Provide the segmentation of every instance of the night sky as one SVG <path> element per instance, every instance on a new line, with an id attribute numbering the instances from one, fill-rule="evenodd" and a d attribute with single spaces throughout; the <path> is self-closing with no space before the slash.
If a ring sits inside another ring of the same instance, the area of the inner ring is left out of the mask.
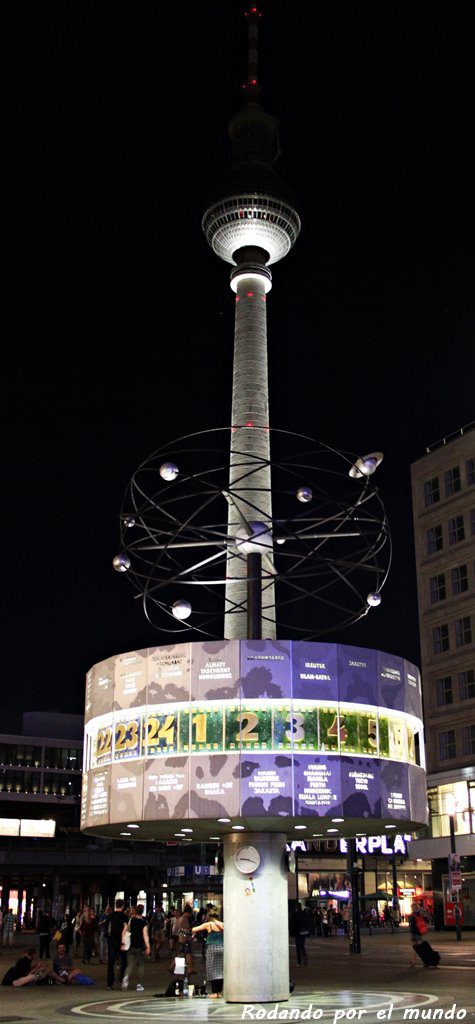
<path id="1" fill-rule="evenodd" d="M 85 670 L 110 654 L 167 642 L 148 625 L 125 580 L 113 571 L 110 561 L 119 548 L 118 516 L 126 484 L 137 465 L 163 443 L 190 431 L 229 425 L 234 309 L 227 268 L 209 249 L 200 228 L 203 198 L 226 165 L 228 121 L 240 104 L 240 85 L 246 78 L 246 23 L 237 0 L 204 0 L 199 4 L 45 3 L 2 7 L 2 37 L 8 79 L 2 128 L 3 246 L 9 269 L 3 353 L 3 572 L 2 731 L 19 727 L 22 710 L 83 711 Z M 260 30 L 260 75 L 263 107 L 279 117 L 282 155 L 277 168 L 298 195 L 303 229 L 293 252 L 273 268 L 273 290 L 268 300 L 271 423 L 358 453 L 380 450 L 386 455 L 377 480 L 391 524 L 396 557 L 381 607 L 344 634 L 330 637 L 419 659 L 416 586 L 413 553 L 409 466 L 432 443 L 474 419 L 473 176 L 473 62 L 469 16 L 453 6 L 348 4 L 295 4 L 266 0 Z"/>

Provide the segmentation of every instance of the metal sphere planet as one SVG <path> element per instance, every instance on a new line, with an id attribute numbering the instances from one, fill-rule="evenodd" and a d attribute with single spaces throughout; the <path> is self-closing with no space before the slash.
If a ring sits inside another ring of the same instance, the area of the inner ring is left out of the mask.
<path id="1" fill-rule="evenodd" d="M 166 481 L 171 481 L 175 480 L 179 472 L 178 467 L 174 463 L 170 462 L 166 462 L 161 465 L 159 472 L 162 479 Z"/>
<path id="2" fill-rule="evenodd" d="M 263 554 L 267 550 L 272 547 L 272 532 L 267 523 L 260 521 L 252 521 L 248 523 L 248 528 L 244 526 L 239 527 L 236 531 L 235 537 L 237 546 L 239 550 L 246 554 L 253 554 L 251 553 Z"/>
<path id="3" fill-rule="evenodd" d="M 174 602 L 172 606 L 172 613 L 174 617 L 180 620 L 185 620 L 191 615 L 192 609 L 191 604 L 187 601 L 182 599 Z"/>
<path id="4" fill-rule="evenodd" d="M 115 570 L 122 573 L 127 571 L 130 569 L 131 563 L 130 559 L 126 553 L 120 553 L 115 556 L 112 563 Z"/>
<path id="5" fill-rule="evenodd" d="M 313 497 L 313 490 L 309 487 L 303 486 L 298 489 L 296 493 L 297 499 L 301 502 L 306 503 L 311 501 Z"/>

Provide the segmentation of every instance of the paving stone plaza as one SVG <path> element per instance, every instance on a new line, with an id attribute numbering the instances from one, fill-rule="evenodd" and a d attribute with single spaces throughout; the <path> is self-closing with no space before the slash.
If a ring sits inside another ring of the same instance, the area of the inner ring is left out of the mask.
<path id="1" fill-rule="evenodd" d="M 86 969 L 95 982 L 93 987 L 42 986 L 38 988 L 1 988 L 0 1024 L 52 1021 L 66 1017 L 76 1020 L 122 1022 L 133 1021 L 137 1024 L 159 1021 L 209 1021 L 216 1024 L 249 1020 L 323 1020 L 327 1024 L 358 1020 L 371 1024 L 383 1021 L 426 1020 L 475 1020 L 475 935 L 465 934 L 460 944 L 452 934 L 432 933 L 430 943 L 441 952 L 441 965 L 435 970 L 409 966 L 411 950 L 408 930 L 403 928 L 392 935 L 381 929 L 369 936 L 363 931 L 361 956 L 349 956 L 347 939 L 341 935 L 327 939 L 309 939 L 308 944 L 309 961 L 307 967 L 297 968 L 292 940 L 290 951 L 290 974 L 296 987 L 288 1002 L 276 1004 L 229 1004 L 202 998 L 155 998 L 169 985 L 168 960 L 146 964 L 145 992 L 107 992 L 105 965 L 93 964 Z M 2 949 L 0 969 L 2 975 L 33 937 L 27 934 L 19 938 L 13 951 Z M 195 957 L 196 977 L 189 980 L 200 980 L 203 975 L 201 956 Z"/>

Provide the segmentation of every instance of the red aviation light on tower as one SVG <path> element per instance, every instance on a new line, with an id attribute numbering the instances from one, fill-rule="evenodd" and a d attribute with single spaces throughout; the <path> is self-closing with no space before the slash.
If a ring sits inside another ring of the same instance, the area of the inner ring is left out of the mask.
<path id="1" fill-rule="evenodd" d="M 262 17 L 262 12 L 258 10 L 258 8 L 254 5 L 250 7 L 248 11 L 244 12 L 244 17 L 248 17 L 250 16 L 254 18 L 258 18 Z"/>
<path id="2" fill-rule="evenodd" d="M 255 5 L 252 5 L 245 14 L 248 19 L 248 69 L 247 82 L 243 85 L 243 89 L 256 96 L 260 91 L 258 80 L 258 28 L 257 28 L 261 13 Z"/>

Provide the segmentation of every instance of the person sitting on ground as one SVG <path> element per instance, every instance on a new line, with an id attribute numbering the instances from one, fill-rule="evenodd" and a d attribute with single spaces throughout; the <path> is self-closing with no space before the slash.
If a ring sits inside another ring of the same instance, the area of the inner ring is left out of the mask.
<path id="1" fill-rule="evenodd" d="M 1 982 L 2 986 L 6 986 L 21 987 L 29 985 L 37 985 L 48 977 L 49 972 L 47 965 L 36 957 L 36 951 L 34 947 L 27 947 L 23 956 L 19 958 L 13 966 L 9 968 Z"/>
<path id="2" fill-rule="evenodd" d="M 74 968 L 71 954 L 67 951 L 65 943 L 59 941 L 53 963 L 53 969 L 52 976 L 55 983 L 62 984 L 76 984 L 76 980 L 80 973 L 78 969 Z"/>

